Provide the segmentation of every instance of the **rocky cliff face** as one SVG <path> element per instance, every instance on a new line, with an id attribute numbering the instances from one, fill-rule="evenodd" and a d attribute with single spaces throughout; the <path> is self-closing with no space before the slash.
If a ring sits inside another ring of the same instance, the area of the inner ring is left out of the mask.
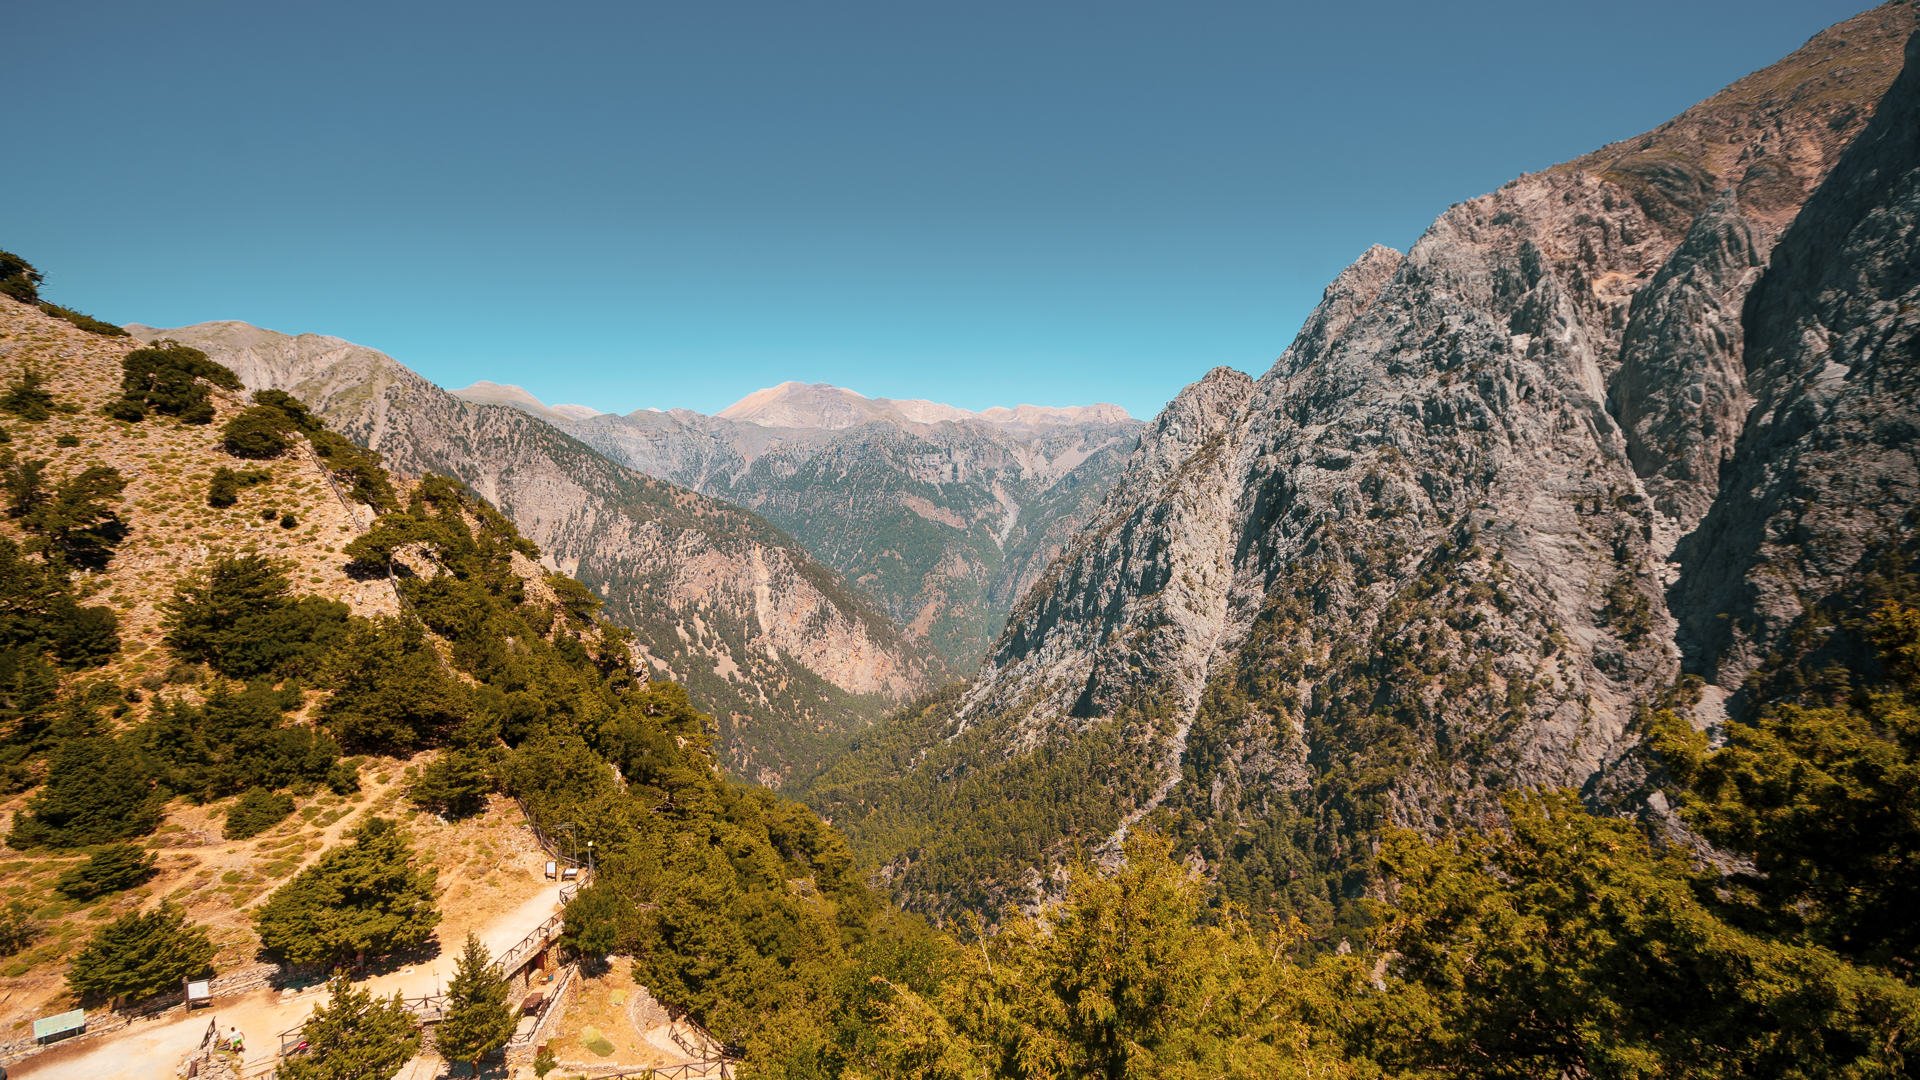
<path id="1" fill-rule="evenodd" d="M 303 399 L 339 431 L 383 454 L 389 467 L 406 474 L 437 472 L 457 477 L 508 514 L 555 568 L 579 578 L 606 598 L 608 615 L 635 631 L 655 670 L 686 683 L 696 703 L 719 718 L 724 763 L 749 778 L 776 785 L 797 765 L 811 766 L 823 745 L 924 686 L 938 666 L 794 543 L 748 513 L 611 463 L 586 446 L 516 409 L 471 404 L 441 390 L 384 355 L 331 337 L 283 335 L 237 323 L 211 323 L 171 330 L 133 329 L 143 337 L 170 337 L 194 345 L 233 369 L 251 387 L 284 389 Z"/>
<path id="2" fill-rule="evenodd" d="M 1215 868 L 1234 894 L 1325 917 L 1366 886 L 1370 834 L 1390 822 L 1423 827 L 1481 819 L 1508 786 L 1583 785 L 1631 744 L 1634 711 L 1675 682 L 1683 659 L 1719 680 L 1701 722 L 1802 601 L 1872 552 L 1863 539 L 1913 506 L 1912 313 L 1899 308 L 1915 270 L 1912 219 L 1889 211 L 1916 125 L 1893 104 L 1852 155 L 1886 159 L 1872 180 L 1830 180 L 1854 193 L 1849 211 L 1828 191 L 1803 221 L 1794 220 L 1893 82 L 1916 7 L 1894 2 L 1841 25 L 1655 131 L 1449 209 L 1405 256 L 1375 248 L 1339 276 L 1292 346 L 1259 380 L 1219 370 L 1186 391 L 1154 423 L 1094 521 L 1016 608 L 981 677 L 933 732 L 918 767 L 941 775 L 877 790 L 830 776 L 818 798 L 892 864 L 909 899 L 952 858 L 941 792 L 990 774 L 1039 792 L 1055 784 L 1042 760 L 1072 760 L 1075 745 L 1102 739 L 1105 805 L 1022 824 L 1039 833 L 999 847 L 998 877 L 1104 841 L 1149 815 Z M 1856 256 L 1806 269 L 1811 253 L 1846 243 Z"/>
<path id="3" fill-rule="evenodd" d="M 1004 625 L 1006 613 L 1110 490 L 1141 426 L 1112 405 L 1050 409 L 1028 406 L 974 413 L 930 402 L 870 399 L 840 388 L 789 383 L 754 394 L 712 418 L 684 410 L 577 418 L 488 389 L 484 400 L 513 404 L 537 415 L 628 467 L 746 507 L 781 528 L 879 604 L 910 636 L 926 642 L 960 670 L 972 669 Z"/>
<path id="4" fill-rule="evenodd" d="M 1907 66 L 1866 129 L 1776 247 L 1768 271 L 1746 300 L 1744 372 L 1753 407 L 1725 468 L 1718 498 L 1680 552 L 1681 577 L 1673 592 L 1688 668 L 1724 687 L 1736 689 L 1791 628 L 1872 568 L 1901 534 L 1913 532 L 1920 503 L 1920 249 L 1920 36 L 1908 43 Z"/>

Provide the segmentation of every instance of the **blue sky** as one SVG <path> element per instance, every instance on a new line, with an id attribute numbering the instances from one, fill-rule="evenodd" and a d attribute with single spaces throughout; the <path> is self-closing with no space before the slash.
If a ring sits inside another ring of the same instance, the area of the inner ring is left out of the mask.
<path id="1" fill-rule="evenodd" d="M 50 297 L 116 321 L 168 325 L 227 318 L 368 343 L 450 387 L 484 378 L 522 384 L 550 402 L 714 410 L 758 387 L 793 378 L 963 405 L 1113 401 L 1144 417 L 1216 363 L 1259 372 L 1283 349 L 1328 279 L 1371 242 L 1405 248 L 1445 206 L 1654 124 L 1864 7 L 1860 0 L 1615 0 L 1605 5 L 1546 2 L 1192 3 L 498 3 L 73 1 L 17 5 L 5 20 L 9 129 L 0 146 L 0 243 L 40 265 Z"/>

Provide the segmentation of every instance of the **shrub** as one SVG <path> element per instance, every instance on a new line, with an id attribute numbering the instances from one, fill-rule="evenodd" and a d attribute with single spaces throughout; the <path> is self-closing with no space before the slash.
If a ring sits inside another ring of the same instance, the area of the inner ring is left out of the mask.
<path id="1" fill-rule="evenodd" d="M 233 456 L 248 459 L 261 460 L 279 457 L 293 446 L 291 436 L 296 426 L 284 411 L 274 407 L 255 405 L 232 417 L 223 428 L 223 448 Z"/>
<path id="2" fill-rule="evenodd" d="M 294 812 L 294 800 L 286 794 L 271 792 L 261 788 L 253 788 L 242 795 L 228 812 L 223 834 L 228 839 L 248 839 L 263 832 L 284 820 Z"/>
<path id="3" fill-rule="evenodd" d="M 39 934 L 39 929 L 32 918 L 32 905 L 25 901 L 16 899 L 9 902 L 4 908 L 0 908 L 0 957 L 11 956 L 26 949 Z"/>
<path id="4" fill-rule="evenodd" d="M 338 760 L 330 767 L 324 781 L 329 791 L 336 795 L 345 796 L 350 795 L 360 790 L 358 764 L 349 760 Z"/>
<path id="5" fill-rule="evenodd" d="M 236 470 L 222 466 L 216 468 L 210 480 L 207 499 L 208 505 L 217 508 L 229 507 L 237 502 L 239 492 L 244 488 L 269 481 L 272 475 L 264 469 Z"/>
<path id="6" fill-rule="evenodd" d="M 297 527 L 298 523 L 298 518 L 290 512 L 281 514 L 278 521 L 279 527 L 283 529 L 291 529 Z"/>
<path id="7" fill-rule="evenodd" d="M 83 902 L 140 885 L 152 877 L 156 869 L 156 857 L 140 845 L 128 843 L 114 845 L 97 850 L 87 862 L 60 875 L 55 884 L 55 890 L 68 898 Z"/>
<path id="8" fill-rule="evenodd" d="M 117 325 L 93 317 L 79 311 L 46 301 L 41 301 L 38 305 L 43 312 L 63 320 L 87 332 L 109 337 L 124 337 L 129 336 L 125 329 Z"/>

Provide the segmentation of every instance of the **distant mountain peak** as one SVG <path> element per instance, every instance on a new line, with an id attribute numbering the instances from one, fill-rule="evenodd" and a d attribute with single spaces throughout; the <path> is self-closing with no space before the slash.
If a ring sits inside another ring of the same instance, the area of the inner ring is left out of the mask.
<path id="1" fill-rule="evenodd" d="M 1081 406 L 1039 406 L 1026 404 L 973 411 L 922 399 L 900 400 L 868 397 L 852 390 L 823 383 L 788 381 L 750 394 L 717 413 L 717 417 L 769 427 L 839 429 L 871 422 L 926 424 L 967 421 L 1028 426 L 1125 423 L 1132 418 L 1120 406 L 1104 403 Z"/>
<path id="2" fill-rule="evenodd" d="M 507 405 L 538 416 L 546 417 L 556 415 L 570 419 L 588 419 L 603 414 L 601 410 L 586 405 L 572 404 L 546 405 L 530 392 L 519 386 L 482 380 L 452 392 L 455 396 L 477 404 Z"/>

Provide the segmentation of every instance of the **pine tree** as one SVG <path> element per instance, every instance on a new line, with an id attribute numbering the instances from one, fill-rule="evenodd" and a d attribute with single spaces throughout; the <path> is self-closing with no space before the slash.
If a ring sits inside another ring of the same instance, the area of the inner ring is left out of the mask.
<path id="1" fill-rule="evenodd" d="M 417 1053 L 421 1039 L 415 1021 L 402 1004 L 398 993 L 389 998 L 377 999 L 364 989 L 356 989 L 345 976 L 338 976 L 331 982 L 329 1003 L 317 1007 L 301 1031 L 308 1048 L 302 1053 L 284 1058 L 278 1066 L 278 1075 L 285 1080 L 364 1080 L 371 1077 L 391 1077 Z"/>
<path id="2" fill-rule="evenodd" d="M 126 485 L 124 477 L 113 467 L 98 466 L 88 468 L 59 484 L 51 494 L 22 516 L 22 526 L 40 536 L 39 545 L 51 561 L 56 559 L 66 566 L 97 571 L 104 570 L 115 549 L 129 532 L 113 506 L 120 501 Z"/>
<path id="3" fill-rule="evenodd" d="M 448 1008 L 435 1033 L 437 1049 L 445 1059 L 467 1063 L 474 1074 L 478 1075 L 480 1061 L 505 1045 L 515 1032 L 517 1020 L 507 1002 L 508 988 L 507 980 L 476 935 L 469 933 L 447 994 Z"/>
<path id="4" fill-rule="evenodd" d="M 215 559 L 204 572 L 190 575 L 180 582 L 173 597 L 163 605 L 167 644 L 185 658 L 205 662 L 217 672 L 237 678 L 295 674 L 312 665 L 348 624 L 349 610 L 345 604 L 313 596 L 294 598 L 285 563 L 264 556 L 252 554 Z"/>
<path id="5" fill-rule="evenodd" d="M 463 819 L 486 809 L 488 795 L 495 789 L 492 762 L 485 752 L 471 747 L 456 745 L 426 767 L 408 791 L 409 799 L 422 809 L 441 814 L 451 819 Z"/>
<path id="6" fill-rule="evenodd" d="M 143 883 L 155 873 L 156 857 L 138 844 L 127 843 L 108 846 L 97 850 L 85 864 L 62 873 L 55 883 L 55 890 L 68 898 L 85 902 L 110 893 L 122 891 Z"/>
<path id="7" fill-rule="evenodd" d="M 263 948 L 292 964 L 309 964 L 353 959 L 356 963 L 417 947 L 429 940 L 440 916 L 434 905 L 436 873 L 431 869 L 413 869 L 413 851 L 404 832 L 391 820 L 373 817 L 355 831 L 351 844 L 333 849 L 273 894 L 254 917 Z"/>
<path id="8" fill-rule="evenodd" d="M 98 735 L 85 735 L 64 739 L 52 753 L 47 782 L 17 818 L 8 842 L 14 846 L 75 847 L 126 839 L 151 833 L 160 821 L 159 803 L 147 766 L 129 739 Z"/>
<path id="9" fill-rule="evenodd" d="M 88 944 L 72 961 L 67 980 L 71 990 L 83 999 L 120 998 L 138 1001 L 178 987 L 182 980 L 206 974 L 215 951 L 204 927 L 187 923 L 183 910 L 170 902 L 164 902 L 151 913 L 131 913 L 100 928 Z"/>

